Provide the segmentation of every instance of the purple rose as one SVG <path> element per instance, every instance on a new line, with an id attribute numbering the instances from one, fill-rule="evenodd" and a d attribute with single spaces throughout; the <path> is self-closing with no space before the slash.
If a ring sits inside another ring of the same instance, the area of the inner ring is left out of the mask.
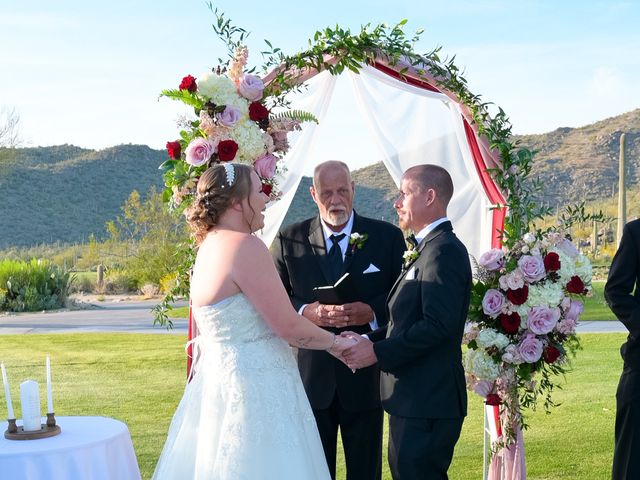
<path id="1" fill-rule="evenodd" d="M 535 306 L 530 309 L 528 313 L 528 327 L 534 334 L 543 335 L 549 333 L 554 329 L 560 317 L 560 310 L 557 308 L 551 308 L 544 306 Z"/>
<path id="2" fill-rule="evenodd" d="M 204 164 L 208 161 L 215 151 L 215 146 L 207 139 L 200 137 L 191 140 L 185 151 L 186 162 L 194 166 L 200 166 Z"/>
<path id="3" fill-rule="evenodd" d="M 584 308 L 584 304 L 580 301 L 572 299 L 570 303 L 569 307 L 565 312 L 565 318 L 577 322 L 580 314 L 582 313 Z"/>
<path id="4" fill-rule="evenodd" d="M 236 106 L 227 105 L 224 110 L 216 115 L 219 122 L 223 125 L 229 127 L 233 127 L 240 120 L 241 114 L 240 110 Z"/>
<path id="5" fill-rule="evenodd" d="M 505 298 L 503 294 L 499 291 L 495 289 L 489 289 L 485 294 L 482 303 L 483 310 L 485 314 L 493 318 L 494 318 L 501 312 L 503 307 L 505 303 Z"/>
<path id="6" fill-rule="evenodd" d="M 254 167 L 258 175 L 263 178 L 271 179 L 275 174 L 276 169 L 276 165 L 278 158 L 270 153 L 267 153 L 257 158 L 254 163 Z"/>
<path id="7" fill-rule="evenodd" d="M 534 363 L 538 361 L 541 357 L 543 352 L 543 343 L 532 334 L 527 334 L 522 340 L 518 346 L 518 352 L 520 356 L 525 362 L 530 363 Z"/>
<path id="8" fill-rule="evenodd" d="M 572 242 L 565 238 L 557 244 L 557 248 L 558 248 L 564 253 L 571 258 L 578 256 L 579 252 L 575 246 Z"/>
<path id="9" fill-rule="evenodd" d="M 496 249 L 494 248 L 482 254 L 479 259 L 478 263 L 483 267 L 490 271 L 494 271 L 498 270 L 503 267 L 505 262 L 504 257 L 504 252 L 500 249 Z"/>
<path id="10" fill-rule="evenodd" d="M 263 92 L 264 88 L 264 84 L 262 80 L 258 77 L 253 75 L 244 75 L 242 79 L 238 88 L 239 93 L 245 98 L 250 101 L 256 101 L 261 99 Z"/>
<path id="11" fill-rule="evenodd" d="M 527 281 L 532 282 L 538 281 L 545 277 L 546 272 L 543 260 L 540 255 L 523 255 L 518 261 L 518 266 Z"/>

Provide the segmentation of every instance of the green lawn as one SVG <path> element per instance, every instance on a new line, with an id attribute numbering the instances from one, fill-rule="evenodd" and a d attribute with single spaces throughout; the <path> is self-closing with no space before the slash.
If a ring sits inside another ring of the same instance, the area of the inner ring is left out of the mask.
<path id="1" fill-rule="evenodd" d="M 54 383 L 54 399 L 56 415 L 101 415 L 121 419 L 129 426 L 143 478 L 150 478 L 163 444 L 168 424 L 184 389 L 184 335 L 103 334 L 0 335 L 0 354 L 8 369 L 14 399 L 19 399 L 19 383 L 30 377 L 44 384 L 44 361 L 46 352 L 51 355 Z M 561 390 L 556 393 L 555 400 L 561 403 L 550 416 L 541 411 L 529 414 L 531 428 L 525 432 L 528 474 L 529 480 L 558 479 L 592 480 L 608 478 L 612 456 L 615 401 L 615 391 L 621 367 L 618 349 L 626 336 L 622 334 L 591 334 L 582 336 L 584 349 L 574 362 L 574 371 L 568 374 Z M 479 397 L 470 394 L 469 411 L 450 471 L 451 480 L 481 478 L 482 460 L 482 405 Z M 6 414 L 4 403 L 0 399 L 0 417 Z M 344 478 L 343 466 L 337 478 Z M 384 478 L 391 479 L 387 468 Z M 20 408 L 14 400 L 17 416 Z"/>
<path id="2" fill-rule="evenodd" d="M 580 318 L 583 321 L 606 320 L 616 320 L 616 318 L 609 308 L 604 299 L 603 291 L 605 282 L 603 281 L 593 281 L 593 296 L 585 299 L 585 308 Z M 171 318 L 188 318 L 188 307 L 178 307 L 168 312 L 168 316 Z"/>

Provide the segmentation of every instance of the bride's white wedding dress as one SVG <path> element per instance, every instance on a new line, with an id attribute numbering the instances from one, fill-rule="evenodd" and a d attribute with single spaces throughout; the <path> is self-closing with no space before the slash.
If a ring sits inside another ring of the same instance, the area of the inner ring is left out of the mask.
<path id="1" fill-rule="evenodd" d="M 290 480 L 326 480 L 330 478 L 314 417 L 310 408 L 291 349 L 285 341 L 277 337 L 243 294 L 239 293 L 213 305 L 204 306 L 194 310 L 199 335 L 194 342 L 198 354 L 194 368 L 195 374 L 186 389 L 169 428 L 168 437 L 154 475 L 157 480 L 254 480 L 267 479 Z"/>

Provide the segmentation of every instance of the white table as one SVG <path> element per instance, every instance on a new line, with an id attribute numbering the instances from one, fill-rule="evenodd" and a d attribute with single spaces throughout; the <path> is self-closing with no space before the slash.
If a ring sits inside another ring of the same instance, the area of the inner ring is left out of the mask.
<path id="1" fill-rule="evenodd" d="M 140 473 L 127 426 L 120 421 L 104 417 L 86 417 L 61 417 L 56 420 L 62 431 L 58 436 L 33 440 L 6 440 L 3 433 L 7 426 L 6 420 L 0 423 L 0 475 L 1 479 L 23 480 L 140 480 Z"/>

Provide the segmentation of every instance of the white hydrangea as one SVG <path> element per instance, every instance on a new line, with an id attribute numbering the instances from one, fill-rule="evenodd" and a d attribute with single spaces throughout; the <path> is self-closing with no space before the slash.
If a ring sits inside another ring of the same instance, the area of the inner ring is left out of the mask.
<path id="1" fill-rule="evenodd" d="M 228 105 L 230 101 L 239 97 L 237 93 L 236 86 L 230 78 L 226 76 L 222 76 L 211 72 L 209 72 L 200 76 L 197 81 L 198 93 L 204 97 L 210 100 L 217 105 Z"/>
<path id="2" fill-rule="evenodd" d="M 558 282 L 555 283 L 548 281 L 541 284 L 530 285 L 529 288 L 528 297 L 525 305 L 529 307 L 538 306 L 542 305 L 552 307 L 557 307 L 562 302 L 564 295 L 563 284 Z"/>
<path id="3" fill-rule="evenodd" d="M 266 148 L 263 137 L 263 133 L 254 121 L 240 121 L 230 132 L 230 137 L 238 144 L 239 148 L 235 160 L 240 162 L 251 163 L 257 158 L 266 152 Z"/>
<path id="4" fill-rule="evenodd" d="M 575 273 L 586 283 L 591 282 L 592 278 L 592 266 L 588 258 L 581 254 L 580 254 L 574 259 L 575 263 Z"/>
<path id="5" fill-rule="evenodd" d="M 493 329 L 488 328 L 480 331 L 476 337 L 476 342 L 479 347 L 485 349 L 494 346 L 501 350 L 505 348 L 509 344 L 509 340 L 504 334 L 500 333 Z"/>
<path id="6" fill-rule="evenodd" d="M 500 375 L 500 367 L 494 360 L 483 351 L 479 349 L 474 350 L 470 349 L 466 352 L 465 359 L 465 370 L 471 373 L 481 380 L 488 380 L 493 381 Z"/>
<path id="7" fill-rule="evenodd" d="M 570 280 L 572 276 L 576 275 L 574 260 L 565 253 L 559 248 L 553 248 L 548 251 L 550 252 L 554 252 L 559 255 L 560 266 L 560 270 L 556 272 L 560 277 L 561 283 L 565 284 Z"/>

